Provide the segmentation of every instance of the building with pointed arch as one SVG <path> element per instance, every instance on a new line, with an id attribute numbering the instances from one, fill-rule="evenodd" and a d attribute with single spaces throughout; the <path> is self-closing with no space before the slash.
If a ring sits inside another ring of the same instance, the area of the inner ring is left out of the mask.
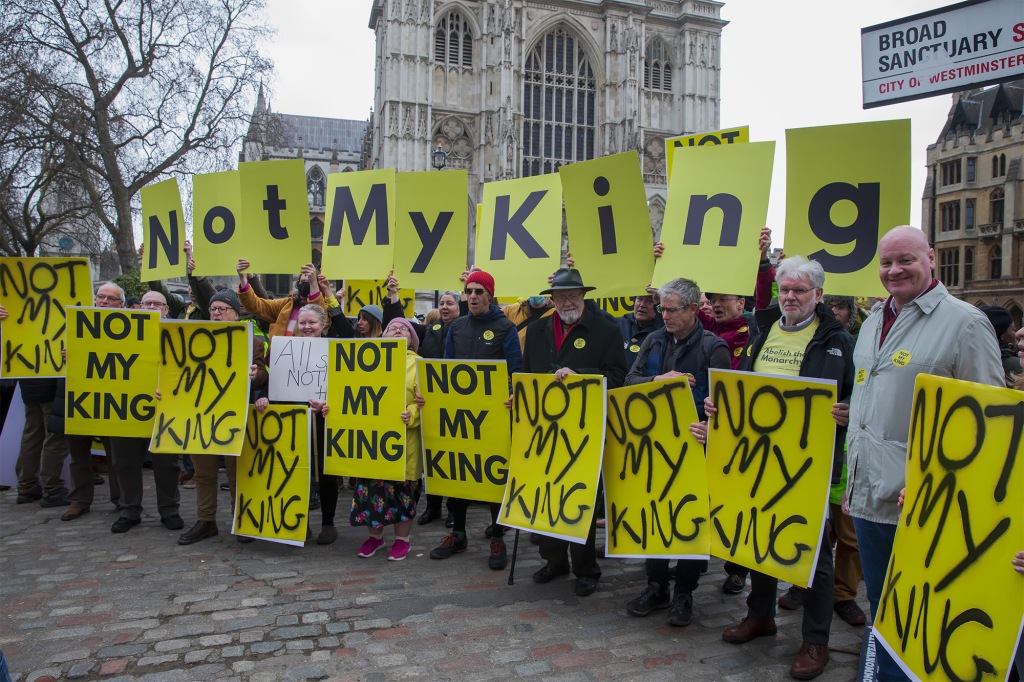
<path id="1" fill-rule="evenodd" d="M 312 261 L 319 267 L 325 222 L 327 174 L 335 172 L 350 172 L 364 169 L 367 152 L 369 121 L 364 121 L 274 113 L 267 102 L 261 86 L 239 161 L 256 161 L 298 158 L 304 161 L 309 206 L 312 247 Z M 293 275 L 264 274 L 266 288 L 277 295 L 291 291 Z"/>
<path id="2" fill-rule="evenodd" d="M 935 143 L 927 148 L 928 175 L 922 206 L 923 226 L 935 248 L 936 275 L 956 297 L 976 305 L 998 305 L 1008 309 L 1020 328 L 1024 311 L 1024 115 L 1024 78 L 988 88 L 955 93 L 946 122 Z"/>
<path id="3" fill-rule="evenodd" d="M 369 167 L 414 171 L 431 169 L 429 154 L 438 144 L 447 152 L 447 167 L 466 169 L 469 174 L 469 207 L 472 224 L 485 182 L 556 172 L 561 165 L 631 150 L 640 152 L 655 236 L 659 234 L 666 198 L 665 137 L 720 128 L 720 78 L 721 2 L 707 0 L 374 0 L 368 23 L 376 35 L 375 113 L 369 135 Z"/>

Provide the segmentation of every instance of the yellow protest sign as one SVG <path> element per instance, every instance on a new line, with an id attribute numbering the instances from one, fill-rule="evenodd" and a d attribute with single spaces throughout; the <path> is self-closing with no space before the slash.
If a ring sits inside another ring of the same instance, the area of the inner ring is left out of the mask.
<path id="1" fill-rule="evenodd" d="M 622 317 L 634 311 L 636 296 L 621 296 L 623 297 L 603 298 L 599 298 L 595 301 L 600 309 L 614 317 Z"/>
<path id="2" fill-rule="evenodd" d="M 504 404 L 508 397 L 508 376 L 506 363 L 502 361 L 421 360 L 417 362 L 418 385 L 425 401 L 420 410 L 420 424 L 425 463 L 426 489 L 429 494 L 496 503 L 501 502 L 507 480 L 508 458 L 511 445 L 510 415 Z"/>
<path id="3" fill-rule="evenodd" d="M 665 245 L 665 253 L 656 263 L 653 278 L 655 287 L 683 274 L 698 283 L 702 291 L 740 293 L 754 290 L 760 255 L 758 240 L 761 228 L 766 226 L 775 142 L 760 142 L 735 145 L 683 147 L 674 156 L 677 168 L 669 187 L 661 240 Z"/>
<path id="4" fill-rule="evenodd" d="M 154 453 L 202 455 L 239 455 L 242 451 L 250 385 L 248 372 L 252 361 L 252 330 L 248 322 L 164 321 L 160 325 L 160 360 L 158 388 L 161 392 L 149 450 Z"/>
<path id="5" fill-rule="evenodd" d="M 1007 679 L 1024 617 L 1024 579 L 1012 569 L 1009 560 L 1024 547 L 1024 507 L 1020 494 L 1024 487 L 1022 431 L 1024 408 L 1022 392 L 923 374 L 917 374 L 907 456 L 905 499 L 875 621 L 874 634 L 915 680 Z"/>
<path id="6" fill-rule="evenodd" d="M 605 421 L 605 377 L 597 375 L 571 374 L 562 382 L 556 382 L 553 374 L 513 374 L 512 446 L 509 461 L 509 478 L 499 515 L 499 523 L 579 543 L 585 543 L 591 527 L 601 466 Z"/>
<path id="7" fill-rule="evenodd" d="M 343 304 L 345 316 L 355 317 L 363 306 L 373 304 L 383 307 L 383 303 L 388 297 L 386 280 L 344 280 L 344 300 Z M 415 311 L 415 290 L 407 287 L 398 289 L 399 301 L 402 305 L 405 317 L 412 318 Z"/>
<path id="8" fill-rule="evenodd" d="M 327 378 L 329 410 L 325 418 L 326 426 L 324 471 L 329 475 L 351 476 L 377 480 L 404 481 L 406 469 L 405 426 L 400 417 L 405 410 L 406 349 L 404 338 L 339 340 L 331 342 Z"/>
<path id="9" fill-rule="evenodd" d="M 249 252 L 250 246 L 241 239 L 236 239 L 236 229 L 241 218 L 240 171 L 227 171 L 215 173 L 193 175 L 193 247 L 196 266 L 193 274 L 197 276 L 235 276 L 237 262 L 241 253 Z"/>
<path id="10" fill-rule="evenodd" d="M 665 138 L 666 152 L 666 170 L 669 184 L 672 177 L 674 157 L 676 150 L 684 147 L 725 145 L 749 142 L 749 126 L 740 127 L 689 135 L 682 135 Z"/>
<path id="11" fill-rule="evenodd" d="M 603 462 L 606 503 L 606 556 L 666 558 L 709 558 L 711 541 L 709 498 L 703 446 L 689 432 L 688 425 L 699 421 L 686 377 L 667 381 L 650 382 L 608 391 L 607 422 L 607 439 Z"/>
<path id="12" fill-rule="evenodd" d="M 0 365 L 0 378 L 58 377 L 65 375 L 65 363 L 61 355 L 66 322 L 66 309 L 71 306 L 89 305 L 93 302 L 89 261 L 84 258 L 20 258 L 0 257 L 0 304 L 7 308 L 8 318 L 0 322 L 0 336 L 2 340 L 2 361 Z"/>
<path id="13" fill-rule="evenodd" d="M 420 172 L 398 173 L 396 182 L 397 194 L 397 213 L 394 262 L 395 275 L 403 285 L 416 289 L 447 289 L 465 268 L 468 233 L 468 177 L 466 171 L 453 170 L 442 172 Z"/>
<path id="14" fill-rule="evenodd" d="M 304 406 L 270 405 L 261 414 L 253 405 L 249 407 L 242 453 L 237 462 L 236 495 L 232 532 L 236 535 L 252 537 L 295 546 L 304 546 L 307 533 L 310 483 L 310 409 Z"/>
<path id="15" fill-rule="evenodd" d="M 185 235 L 184 216 L 177 181 L 174 177 L 148 186 L 141 189 L 143 243 L 146 248 L 142 259 L 140 280 L 149 281 L 186 276 L 186 265 L 183 250 Z"/>
<path id="16" fill-rule="evenodd" d="M 392 270 L 394 259 L 394 241 L 391 236 L 395 233 L 396 175 L 393 169 L 328 174 L 327 199 L 325 218 L 326 222 L 323 246 L 322 267 L 324 274 L 331 278 L 346 276 L 361 279 L 370 279 Z"/>
<path id="17" fill-rule="evenodd" d="M 66 336 L 67 366 L 66 370 L 65 433 L 71 435 L 149 437 L 152 432 L 159 358 L 159 314 L 155 311 L 72 307 L 68 309 L 68 326 Z"/>
<path id="18" fill-rule="evenodd" d="M 785 251 L 788 255 L 803 255 L 820 263 L 826 272 L 826 282 L 830 295 L 886 296 L 878 276 L 879 263 L 877 249 L 880 238 L 893 227 L 908 224 L 910 217 L 910 120 L 895 120 L 786 130 L 787 180 Z"/>
<path id="19" fill-rule="evenodd" d="M 599 297 L 631 295 L 643 290 L 650 281 L 654 266 L 653 239 L 645 189 L 638 156 L 635 150 L 559 167 L 564 199 L 569 248 L 585 282 L 597 287 L 593 295 Z"/>
<path id="20" fill-rule="evenodd" d="M 529 296 L 547 288 L 547 277 L 558 268 L 560 263 L 562 208 L 561 182 L 558 173 L 488 183 L 484 185 L 481 218 L 476 251 L 476 266 L 495 277 L 495 294 L 501 296 Z"/>
<path id="21" fill-rule="evenodd" d="M 710 418 L 707 451 L 707 471 L 711 510 L 711 554 L 802 587 L 810 586 L 826 516 L 836 426 L 830 412 L 836 400 L 836 387 L 833 381 L 785 377 L 727 370 L 710 369 L 711 397 L 718 412 Z"/>
<path id="22" fill-rule="evenodd" d="M 239 176 L 242 222 L 235 252 L 236 259 L 243 258 L 251 262 L 250 272 L 269 274 L 294 274 L 300 272 L 301 266 L 312 261 L 310 222 L 304 163 L 301 159 L 257 161 L 239 163 Z"/>

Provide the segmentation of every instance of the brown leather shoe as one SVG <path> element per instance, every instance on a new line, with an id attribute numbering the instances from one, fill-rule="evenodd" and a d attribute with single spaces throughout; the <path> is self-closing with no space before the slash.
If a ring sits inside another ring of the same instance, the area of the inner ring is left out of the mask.
<path id="1" fill-rule="evenodd" d="M 64 521 L 69 521 L 74 520 L 85 514 L 89 513 L 90 509 L 89 507 L 84 507 L 72 504 L 62 515 L 61 518 Z"/>
<path id="2" fill-rule="evenodd" d="M 748 642 L 758 637 L 765 636 L 774 636 L 777 632 L 777 628 L 774 619 L 764 619 L 744 618 L 740 623 L 724 631 L 722 635 L 723 640 L 731 643 L 740 644 Z"/>
<path id="3" fill-rule="evenodd" d="M 791 667 L 790 673 L 793 678 L 799 680 L 810 680 L 821 674 L 829 660 L 828 645 L 812 644 L 803 642 Z"/>
<path id="4" fill-rule="evenodd" d="M 218 535 L 219 531 L 216 523 L 212 521 L 202 521 L 200 520 L 189 530 L 178 537 L 177 544 L 182 545 L 189 545 L 214 536 Z"/>

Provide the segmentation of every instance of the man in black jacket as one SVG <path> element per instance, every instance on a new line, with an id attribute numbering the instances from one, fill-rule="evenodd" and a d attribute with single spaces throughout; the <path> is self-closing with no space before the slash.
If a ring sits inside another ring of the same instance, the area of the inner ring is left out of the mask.
<path id="1" fill-rule="evenodd" d="M 627 371 L 617 326 L 612 322 L 595 315 L 584 306 L 585 293 L 595 288 L 584 286 L 579 271 L 573 268 L 557 270 L 552 280 L 551 288 L 540 293 L 550 295 L 556 312 L 527 326 L 523 362 L 525 373 L 553 373 L 559 382 L 571 374 L 600 374 L 605 376 L 608 390 L 622 386 Z M 585 545 L 543 535 L 540 542 L 540 554 L 548 563 L 533 575 L 534 582 L 545 583 L 570 571 L 570 564 L 577 581 L 575 591 L 578 596 L 587 596 L 595 591 L 601 571 L 596 561 L 595 541 L 596 533 L 596 514 Z"/>
<path id="2" fill-rule="evenodd" d="M 494 279 L 490 274 L 480 270 L 473 270 L 466 279 L 464 292 L 468 305 L 468 315 L 457 317 L 450 325 L 445 339 L 444 359 L 483 360 L 505 360 L 509 374 L 520 371 L 522 366 L 522 356 L 515 326 L 494 302 Z M 444 560 L 467 549 L 466 520 L 469 500 L 449 498 L 449 509 L 453 516 L 453 529 L 430 554 L 432 559 Z M 491 503 L 491 515 L 489 567 L 494 570 L 504 569 L 507 564 L 507 550 L 503 537 L 505 528 L 497 523 L 499 504 Z"/>
<path id="3" fill-rule="evenodd" d="M 824 271 L 819 263 L 796 256 L 782 261 L 778 266 L 779 307 L 771 307 L 756 313 L 760 330 L 747 346 L 740 369 L 746 371 L 836 380 L 839 403 L 833 406 L 832 414 L 838 426 L 834 452 L 821 454 L 832 457 L 832 483 L 838 482 L 841 470 L 850 398 L 854 384 L 853 338 L 822 302 Z M 812 679 L 821 673 L 828 661 L 828 646 L 833 607 L 834 571 L 831 547 L 826 528 L 819 546 L 812 587 L 805 591 L 802 631 L 802 645 L 789 671 L 794 679 Z M 722 636 L 725 641 L 738 644 L 747 642 L 757 637 L 776 635 L 777 629 L 774 620 L 778 579 L 755 571 L 751 573 L 751 592 L 747 599 L 748 615 L 738 624 L 725 630 Z M 715 406 L 707 399 L 704 406 L 709 415 L 715 412 Z"/>
<path id="4" fill-rule="evenodd" d="M 660 303 L 658 309 L 664 320 L 664 327 L 655 331 L 645 338 L 624 383 L 629 385 L 687 377 L 699 417 L 703 421 L 704 398 L 708 396 L 708 368 L 730 369 L 730 353 L 725 341 L 710 331 L 705 330 L 698 317 L 700 291 L 696 283 L 689 279 L 677 278 L 661 286 L 658 292 Z M 669 559 L 646 559 L 647 586 L 639 596 L 627 603 L 626 611 L 635 616 L 644 617 L 656 610 L 669 608 L 668 621 L 670 625 L 682 627 L 690 624 L 693 607 L 693 592 L 697 587 L 702 570 L 706 569 L 707 561 L 691 559 L 677 559 L 674 573 L 670 573 Z M 674 579 L 675 595 L 670 598 L 669 584 Z"/>

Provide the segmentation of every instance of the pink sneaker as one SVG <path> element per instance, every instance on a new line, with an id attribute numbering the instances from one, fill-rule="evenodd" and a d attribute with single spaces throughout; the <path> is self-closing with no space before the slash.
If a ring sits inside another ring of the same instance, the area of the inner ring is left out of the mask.
<path id="1" fill-rule="evenodd" d="M 397 538 L 388 555 L 387 559 L 390 561 L 400 561 L 405 559 L 409 552 L 411 547 L 411 543 Z"/>
<path id="2" fill-rule="evenodd" d="M 380 538 L 369 537 L 360 547 L 357 553 L 359 557 L 367 558 L 372 556 L 386 544 L 382 537 Z"/>

